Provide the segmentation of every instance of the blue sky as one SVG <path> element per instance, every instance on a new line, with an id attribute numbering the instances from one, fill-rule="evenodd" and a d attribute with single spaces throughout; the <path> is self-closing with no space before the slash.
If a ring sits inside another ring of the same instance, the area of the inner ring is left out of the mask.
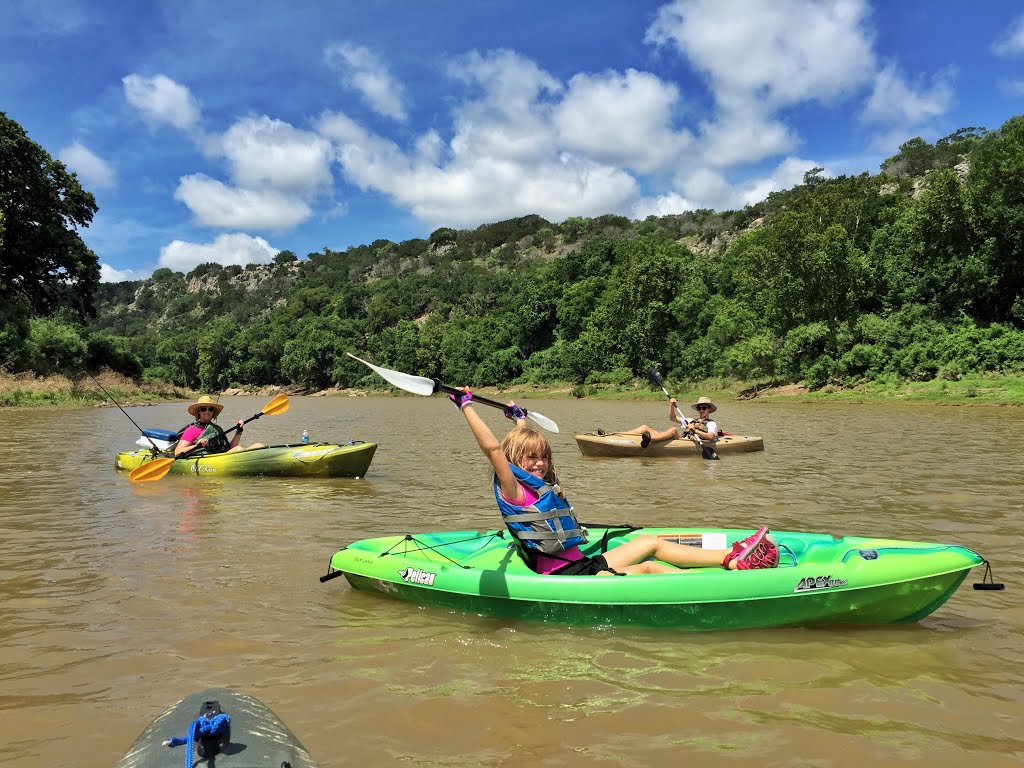
<path id="1" fill-rule="evenodd" d="M 638 218 L 699 208 L 736 209 L 800 182 L 806 169 L 821 165 L 831 175 L 873 172 L 910 137 L 935 141 L 966 125 L 994 129 L 1024 109 L 1024 5 L 1002 0 L 971 4 L 941 0 L 615 0 L 333 0 L 326 2 L 247 0 L 126 2 L 109 0 L 4 0 L 0 29 L 0 108 L 51 154 L 65 162 L 96 197 L 100 212 L 82 236 L 100 259 L 104 281 L 140 279 L 162 266 L 186 273 L 202 262 L 267 263 L 280 249 L 305 254 L 390 239 L 425 237 L 441 225 L 464 229 L 533 212 L 553 221 L 612 213 Z"/>

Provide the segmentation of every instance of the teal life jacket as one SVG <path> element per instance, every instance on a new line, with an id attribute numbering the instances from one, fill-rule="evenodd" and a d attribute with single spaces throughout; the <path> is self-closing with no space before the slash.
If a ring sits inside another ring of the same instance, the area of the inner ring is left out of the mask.
<path id="1" fill-rule="evenodd" d="M 502 496 L 496 473 L 493 480 L 494 493 L 503 519 L 510 532 L 515 536 L 521 552 L 529 564 L 531 557 L 538 553 L 553 556 L 586 542 L 586 536 L 559 486 L 551 485 L 518 467 L 509 464 L 516 479 L 533 490 L 540 497 L 531 506 L 521 507 L 511 503 Z"/>
<path id="2" fill-rule="evenodd" d="M 230 449 L 230 441 L 223 429 L 217 423 L 211 422 L 205 427 L 202 433 L 193 440 L 193 446 L 196 446 L 201 440 L 205 439 L 209 440 L 208 446 L 204 448 L 196 448 L 189 453 L 189 457 L 194 457 L 215 454 L 225 452 Z M 199 422 L 195 422 L 189 426 L 202 426 Z M 179 439 L 187 427 L 187 426 L 179 432 Z"/>

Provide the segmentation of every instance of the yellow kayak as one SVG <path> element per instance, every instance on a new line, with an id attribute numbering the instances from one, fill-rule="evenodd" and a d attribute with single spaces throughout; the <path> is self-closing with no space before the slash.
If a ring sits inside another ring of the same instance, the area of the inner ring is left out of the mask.
<path id="1" fill-rule="evenodd" d="M 329 477 L 364 477 L 378 446 L 374 443 L 354 441 L 346 444 L 315 443 L 296 445 L 280 445 L 176 460 L 169 470 L 172 474 L 185 474 L 233 476 L 263 476 L 286 477 L 308 476 Z M 151 450 L 133 450 L 118 453 L 115 460 L 115 468 L 130 471 L 156 459 L 169 458 L 165 453 L 154 454 Z"/>

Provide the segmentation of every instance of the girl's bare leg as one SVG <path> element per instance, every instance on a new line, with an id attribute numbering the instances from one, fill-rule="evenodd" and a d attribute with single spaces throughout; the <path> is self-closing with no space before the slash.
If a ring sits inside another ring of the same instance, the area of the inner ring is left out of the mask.
<path id="1" fill-rule="evenodd" d="M 678 568 L 699 567 L 721 567 L 722 562 L 731 549 L 706 549 L 673 543 L 648 534 L 644 534 L 631 541 L 611 549 L 605 553 L 605 557 L 611 567 L 620 572 L 629 573 L 665 573 L 677 570 L 662 564 L 667 563 Z M 650 562 L 651 558 L 662 563 Z"/>

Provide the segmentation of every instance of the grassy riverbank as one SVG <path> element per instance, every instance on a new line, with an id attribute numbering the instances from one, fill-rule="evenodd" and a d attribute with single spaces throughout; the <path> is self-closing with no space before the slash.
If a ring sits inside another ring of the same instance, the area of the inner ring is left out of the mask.
<path id="1" fill-rule="evenodd" d="M 684 402 L 704 394 L 721 403 L 736 400 L 830 402 L 893 402 L 941 405 L 1024 405 L 1024 378 L 1000 376 L 974 376 L 955 381 L 936 380 L 925 382 L 878 381 L 851 388 L 828 387 L 812 392 L 799 385 L 769 386 L 743 382 L 707 381 L 682 387 L 666 382 L 669 392 Z M 23 374 L 16 376 L 0 373 L 0 407 L 80 407 L 110 405 L 111 401 L 104 389 L 122 406 L 192 399 L 197 393 L 163 384 L 139 384 L 119 375 L 106 372 L 98 377 L 101 387 L 90 378 L 73 380 L 64 376 L 38 377 Z M 479 388 L 479 394 L 497 399 L 524 399 L 531 398 L 627 400 L 632 399 L 656 401 L 664 399 L 664 394 L 637 380 L 631 385 L 582 385 L 578 386 Z M 389 390 L 331 390 L 316 394 L 327 396 L 377 395 L 388 396 L 402 393 Z M 225 394 L 273 394 L 282 391 L 270 388 L 258 391 L 228 390 Z"/>
<path id="2" fill-rule="evenodd" d="M 95 381 L 89 378 L 74 380 L 63 375 L 40 377 L 29 374 L 13 375 L 0 372 L 0 407 L 53 407 L 64 408 L 112 405 L 111 396 L 120 406 L 151 404 L 171 400 L 189 399 L 191 394 L 186 390 L 163 384 L 137 384 L 130 379 L 114 373 L 104 372 L 97 376 Z"/>

